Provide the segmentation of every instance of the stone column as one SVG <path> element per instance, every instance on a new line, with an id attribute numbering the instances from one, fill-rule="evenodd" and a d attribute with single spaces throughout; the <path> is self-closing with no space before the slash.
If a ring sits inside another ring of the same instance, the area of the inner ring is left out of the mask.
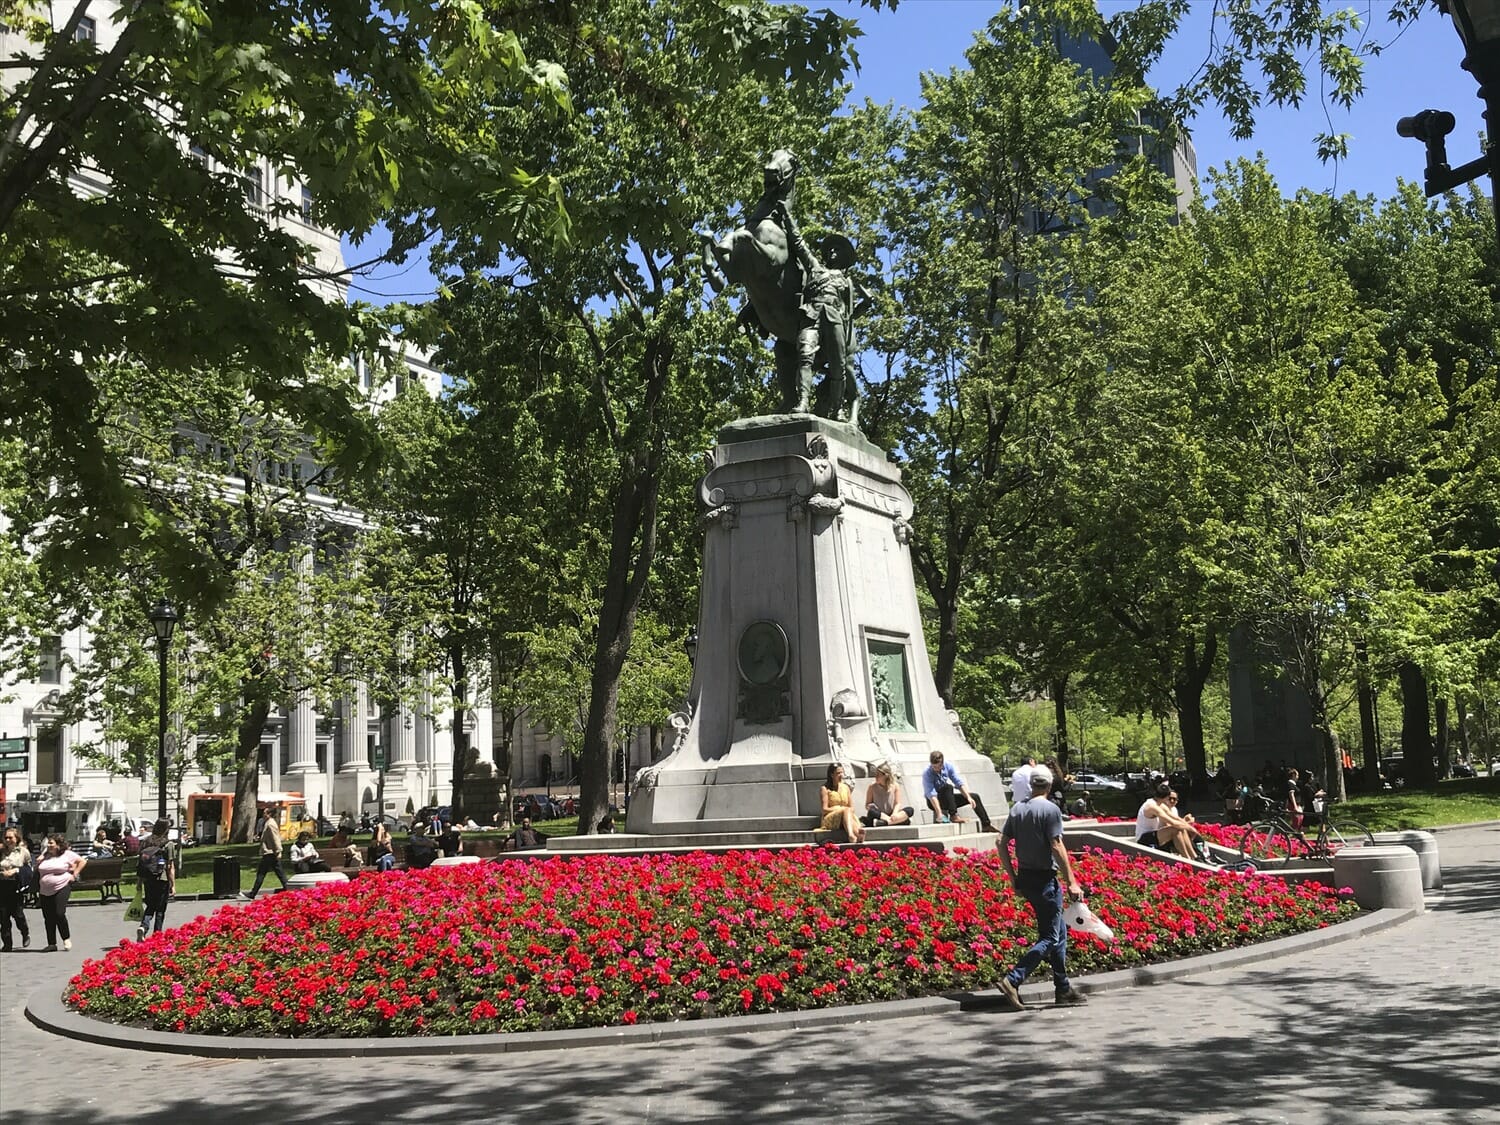
<path id="1" fill-rule="evenodd" d="M 435 733 L 432 718 L 431 674 L 424 672 L 419 677 L 421 688 L 417 705 L 412 716 L 414 727 L 414 746 L 416 761 L 421 768 L 431 771 L 435 767 L 434 754 L 435 750 L 434 737 Z"/>
<path id="2" fill-rule="evenodd" d="M 416 718 L 411 710 L 405 704 L 397 703 L 391 716 L 389 724 L 390 744 L 387 748 L 389 770 L 411 770 L 417 768 L 415 733 Z"/>
<path id="3" fill-rule="evenodd" d="M 337 768 L 330 785 L 334 816 L 347 812 L 357 818 L 362 811 L 367 790 L 373 797 L 378 788 L 378 779 L 369 762 L 367 737 L 368 729 L 368 686 L 359 680 L 353 693 L 341 700 L 342 719 L 336 748 Z"/>
<path id="4" fill-rule="evenodd" d="M 357 685 L 353 695 L 345 697 L 341 702 L 342 718 L 337 750 L 338 772 L 348 772 L 369 768 L 367 734 L 368 688 L 361 680 Z"/>
<path id="5" fill-rule="evenodd" d="M 306 690 L 298 693 L 288 708 L 288 755 L 282 771 L 289 773 L 315 772 L 317 768 L 316 753 L 316 717 L 312 694 Z"/>

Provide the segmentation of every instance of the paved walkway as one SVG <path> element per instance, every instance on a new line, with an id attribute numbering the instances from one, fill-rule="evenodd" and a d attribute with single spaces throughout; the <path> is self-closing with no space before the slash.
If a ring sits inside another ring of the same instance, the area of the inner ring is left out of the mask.
<path id="1" fill-rule="evenodd" d="M 411 1060 L 256 1062 L 138 1053 L 60 1039 L 30 1026 L 21 1010 L 32 988 L 61 985 L 80 963 L 129 931 L 119 906 L 70 908 L 76 934 L 73 952 L 0 956 L 0 1118 L 53 1125 L 175 1120 L 226 1125 L 232 1122 L 511 1122 L 858 1121 L 1098 1121 L 1182 1125 L 1228 1123 L 1500 1122 L 1500 826 L 1444 833 L 1440 840 L 1447 891 L 1423 917 L 1383 933 L 1308 954 L 1101 997 L 1083 1009 L 1013 1014 L 994 1008 L 823 1031 L 743 1034 L 723 1039 L 511 1055 L 469 1055 Z"/>

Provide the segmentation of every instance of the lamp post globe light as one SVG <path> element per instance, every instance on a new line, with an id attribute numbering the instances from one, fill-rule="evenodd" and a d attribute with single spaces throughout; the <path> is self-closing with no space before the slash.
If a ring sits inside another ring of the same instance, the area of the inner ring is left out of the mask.
<path id="1" fill-rule="evenodd" d="M 151 612 L 150 618 L 158 646 L 159 684 L 157 773 L 158 787 L 158 804 L 157 819 L 162 820 L 167 819 L 167 755 L 166 751 L 167 727 L 167 657 L 172 635 L 178 620 L 178 615 L 170 601 L 162 597 Z"/>
<path id="2" fill-rule="evenodd" d="M 1397 133 L 1424 142 L 1428 158 L 1424 174 L 1424 191 L 1428 197 L 1448 191 L 1487 172 L 1490 177 L 1492 205 L 1500 225 L 1500 147 L 1500 71 L 1500 0 L 1436 0 L 1437 6 L 1451 17 L 1465 49 L 1464 69 L 1468 70 L 1479 84 L 1478 94 L 1486 106 L 1487 141 L 1485 154 L 1455 169 L 1448 166 L 1445 137 L 1457 126 L 1453 113 L 1430 109 L 1398 120 Z"/>

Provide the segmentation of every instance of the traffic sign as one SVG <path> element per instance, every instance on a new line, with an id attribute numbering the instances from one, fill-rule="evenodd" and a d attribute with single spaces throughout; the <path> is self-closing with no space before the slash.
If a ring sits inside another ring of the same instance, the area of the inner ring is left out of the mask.
<path id="1" fill-rule="evenodd" d="M 374 769 L 378 772 L 386 770 L 386 756 L 384 747 L 376 747 L 374 754 Z"/>
<path id="2" fill-rule="evenodd" d="M 28 739 L 24 737 L 12 738 L 0 738 L 0 774 L 15 773 L 27 773 L 29 765 Z"/>

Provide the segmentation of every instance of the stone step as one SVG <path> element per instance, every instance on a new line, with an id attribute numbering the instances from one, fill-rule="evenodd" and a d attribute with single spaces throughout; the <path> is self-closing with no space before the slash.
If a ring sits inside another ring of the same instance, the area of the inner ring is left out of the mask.
<path id="1" fill-rule="evenodd" d="M 798 828 L 763 827 L 791 817 L 771 820 L 716 822 L 696 822 L 706 827 L 691 831 L 645 834 L 617 833 L 586 836 L 562 837 L 547 840 L 547 850 L 551 853 L 599 853 L 683 850 L 708 850 L 724 848 L 810 846 L 826 842 L 842 843 L 842 833 L 826 833 L 814 830 L 816 822 L 806 818 L 797 818 Z M 988 838 L 974 821 L 961 821 L 955 824 L 917 824 L 867 829 L 866 843 L 893 845 L 953 842 L 967 837 L 976 841 Z M 727 823 L 737 826 L 736 830 L 715 830 L 709 827 Z"/>

